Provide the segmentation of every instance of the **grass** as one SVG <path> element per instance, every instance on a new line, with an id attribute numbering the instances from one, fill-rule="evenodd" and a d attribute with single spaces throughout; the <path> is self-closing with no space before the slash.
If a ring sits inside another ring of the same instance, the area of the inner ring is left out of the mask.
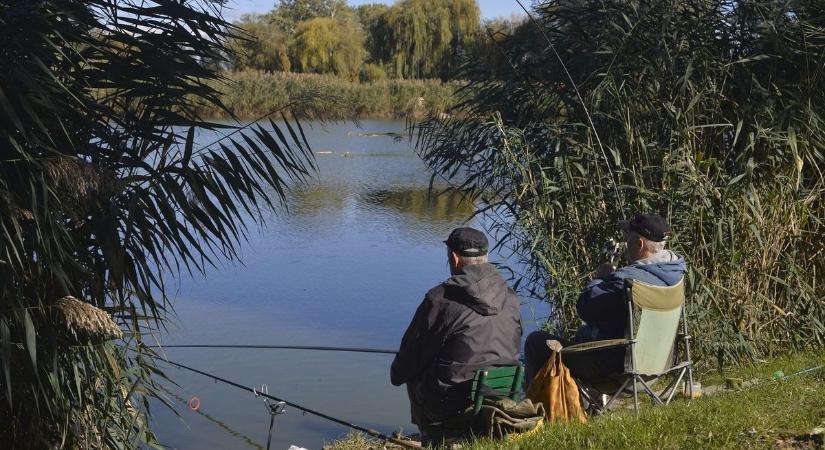
<path id="1" fill-rule="evenodd" d="M 555 424 L 546 426 L 540 433 L 512 442 L 481 440 L 463 448 L 471 450 L 520 449 L 608 448 L 613 449 L 660 448 L 771 448 L 794 444 L 792 436 L 805 443 L 807 433 L 825 421 L 825 369 L 776 381 L 771 381 L 771 374 L 780 369 L 788 375 L 803 369 L 825 363 L 825 353 L 821 351 L 789 356 L 750 366 L 745 366 L 727 371 L 723 377 L 717 373 L 698 376 L 705 386 L 723 381 L 724 377 L 737 377 L 745 379 L 758 379 L 760 383 L 740 391 L 724 391 L 689 402 L 679 399 L 665 407 L 652 407 L 645 403 L 638 417 L 631 411 L 614 411 L 600 417 L 592 418 L 585 424 Z M 332 450 L 363 450 L 377 447 L 361 436 L 350 436 L 328 448 Z"/>
<path id="2" fill-rule="evenodd" d="M 335 116 L 353 119 L 419 117 L 431 112 L 439 113 L 447 110 L 453 103 L 454 92 L 459 86 L 458 82 L 442 82 L 438 80 L 384 80 L 363 83 L 350 81 L 333 75 L 326 75 L 252 71 L 225 73 L 228 81 L 215 87 L 222 92 L 221 100 L 231 112 L 241 119 L 256 119 L 289 102 L 299 103 L 301 110 L 298 115 L 312 117 L 312 111 L 333 111 Z M 210 105 L 199 111 L 202 116 L 217 119 L 227 118 L 226 112 Z"/>

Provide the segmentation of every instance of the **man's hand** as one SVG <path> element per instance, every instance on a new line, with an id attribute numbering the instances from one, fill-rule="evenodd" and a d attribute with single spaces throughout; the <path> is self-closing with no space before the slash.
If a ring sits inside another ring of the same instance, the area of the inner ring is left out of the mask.
<path id="1" fill-rule="evenodd" d="M 596 278 L 604 278 L 616 271 L 616 266 L 610 263 L 601 263 L 596 270 L 595 275 Z"/>

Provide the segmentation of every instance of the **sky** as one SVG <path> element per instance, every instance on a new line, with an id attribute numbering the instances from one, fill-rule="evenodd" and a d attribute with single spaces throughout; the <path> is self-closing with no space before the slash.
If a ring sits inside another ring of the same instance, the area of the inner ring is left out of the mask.
<path id="1" fill-rule="evenodd" d="M 239 19 L 243 14 L 254 13 L 264 13 L 270 11 L 278 0 L 231 0 L 228 4 L 229 9 L 226 13 L 226 17 L 231 20 Z M 515 0 L 477 0 L 480 7 L 482 18 L 508 17 L 514 13 L 521 13 L 522 11 Z M 394 0 L 348 0 L 348 3 L 353 6 L 368 3 L 378 3 L 393 4 Z M 529 0 L 526 0 L 522 3 L 529 5 Z"/>

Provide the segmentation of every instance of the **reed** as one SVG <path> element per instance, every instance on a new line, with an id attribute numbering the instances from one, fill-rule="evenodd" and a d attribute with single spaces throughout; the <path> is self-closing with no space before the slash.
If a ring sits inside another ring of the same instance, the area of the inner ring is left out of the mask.
<path id="1" fill-rule="evenodd" d="M 342 118 L 393 118 L 422 117 L 429 113 L 441 113 L 453 104 L 454 92 L 460 84 L 456 82 L 442 82 L 438 80 L 380 80 L 362 83 L 350 81 L 333 75 L 303 74 L 283 72 L 267 72 L 248 70 L 227 73 L 225 82 L 214 85 L 221 93 L 221 100 L 230 112 L 240 119 L 255 119 L 297 99 L 301 99 L 302 109 L 296 113 L 304 117 L 313 118 L 312 109 L 324 110 L 328 115 L 331 109 L 337 110 Z M 229 118 L 228 112 L 211 105 L 199 111 L 201 115 L 218 119 Z"/>
<path id="2" fill-rule="evenodd" d="M 674 9 L 670 2 L 648 0 L 637 2 L 544 2 L 537 8 L 537 29 L 507 39 L 501 46 L 516 69 L 507 80 L 484 79 L 484 67 L 470 63 L 460 110 L 448 120 L 433 117 L 416 127 L 418 149 L 431 167 L 486 202 L 491 231 L 529 267 L 518 283 L 525 292 L 553 303 L 554 315 L 547 326 L 568 333 L 580 325 L 575 308 L 578 294 L 598 264 L 597 251 L 604 239 L 617 236 L 616 220 L 637 211 L 657 212 L 670 218 L 677 235 L 671 245 L 688 259 L 688 311 L 700 360 L 726 364 L 798 349 L 822 346 L 825 339 L 825 303 L 822 296 L 825 243 L 825 176 L 825 134 L 822 60 L 825 56 L 825 15 L 820 2 L 798 2 L 791 5 L 757 0 L 684 2 Z M 559 59 L 547 48 L 549 40 L 561 54 Z"/>
<path id="3" fill-rule="evenodd" d="M 86 302 L 82 302 L 71 296 L 65 296 L 56 301 L 54 308 L 57 312 L 57 317 L 54 323 L 62 328 L 66 336 L 70 336 L 77 340 L 84 340 L 88 339 L 93 341 L 119 339 L 123 338 L 123 332 L 114 321 L 109 313 Z"/>
<path id="4" fill-rule="evenodd" d="M 156 380 L 167 378 L 155 363 L 156 353 L 142 342 L 162 328 L 173 313 L 171 280 L 183 273 L 202 274 L 220 261 L 235 260 L 251 225 L 261 225 L 265 217 L 286 203 L 289 189 L 307 182 L 317 167 L 299 122 L 290 120 L 245 126 L 220 126 L 230 138 L 204 145 L 196 143 L 196 130 L 214 130 L 217 125 L 196 115 L 198 109 L 218 108 L 221 74 L 218 70 L 238 32 L 210 1 L 133 3 L 116 1 L 68 2 L 46 0 L 34 3 L 4 3 L 0 9 L 4 30 L 27 30 L 0 39 L 0 53 L 7 55 L 0 90 L 0 231 L 0 449 L 61 448 L 158 448 L 160 444 L 150 428 L 150 396 L 165 402 Z M 296 101 L 274 109 L 301 111 L 301 98 Z"/>

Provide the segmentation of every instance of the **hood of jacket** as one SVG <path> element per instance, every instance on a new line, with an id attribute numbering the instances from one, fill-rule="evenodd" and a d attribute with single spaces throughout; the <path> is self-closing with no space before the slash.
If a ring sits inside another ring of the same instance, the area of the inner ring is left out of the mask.
<path id="1" fill-rule="evenodd" d="M 443 283 L 446 298 L 463 304 L 480 314 L 486 316 L 496 315 L 503 309 L 509 288 L 503 278 L 492 264 L 488 263 L 463 266 L 458 272 Z"/>
<path id="2" fill-rule="evenodd" d="M 671 286 L 676 284 L 683 278 L 686 271 L 686 263 L 684 258 L 669 250 L 665 250 L 647 258 L 639 260 L 627 267 L 630 269 L 645 272 L 650 276 L 657 278 L 667 285 Z"/>

